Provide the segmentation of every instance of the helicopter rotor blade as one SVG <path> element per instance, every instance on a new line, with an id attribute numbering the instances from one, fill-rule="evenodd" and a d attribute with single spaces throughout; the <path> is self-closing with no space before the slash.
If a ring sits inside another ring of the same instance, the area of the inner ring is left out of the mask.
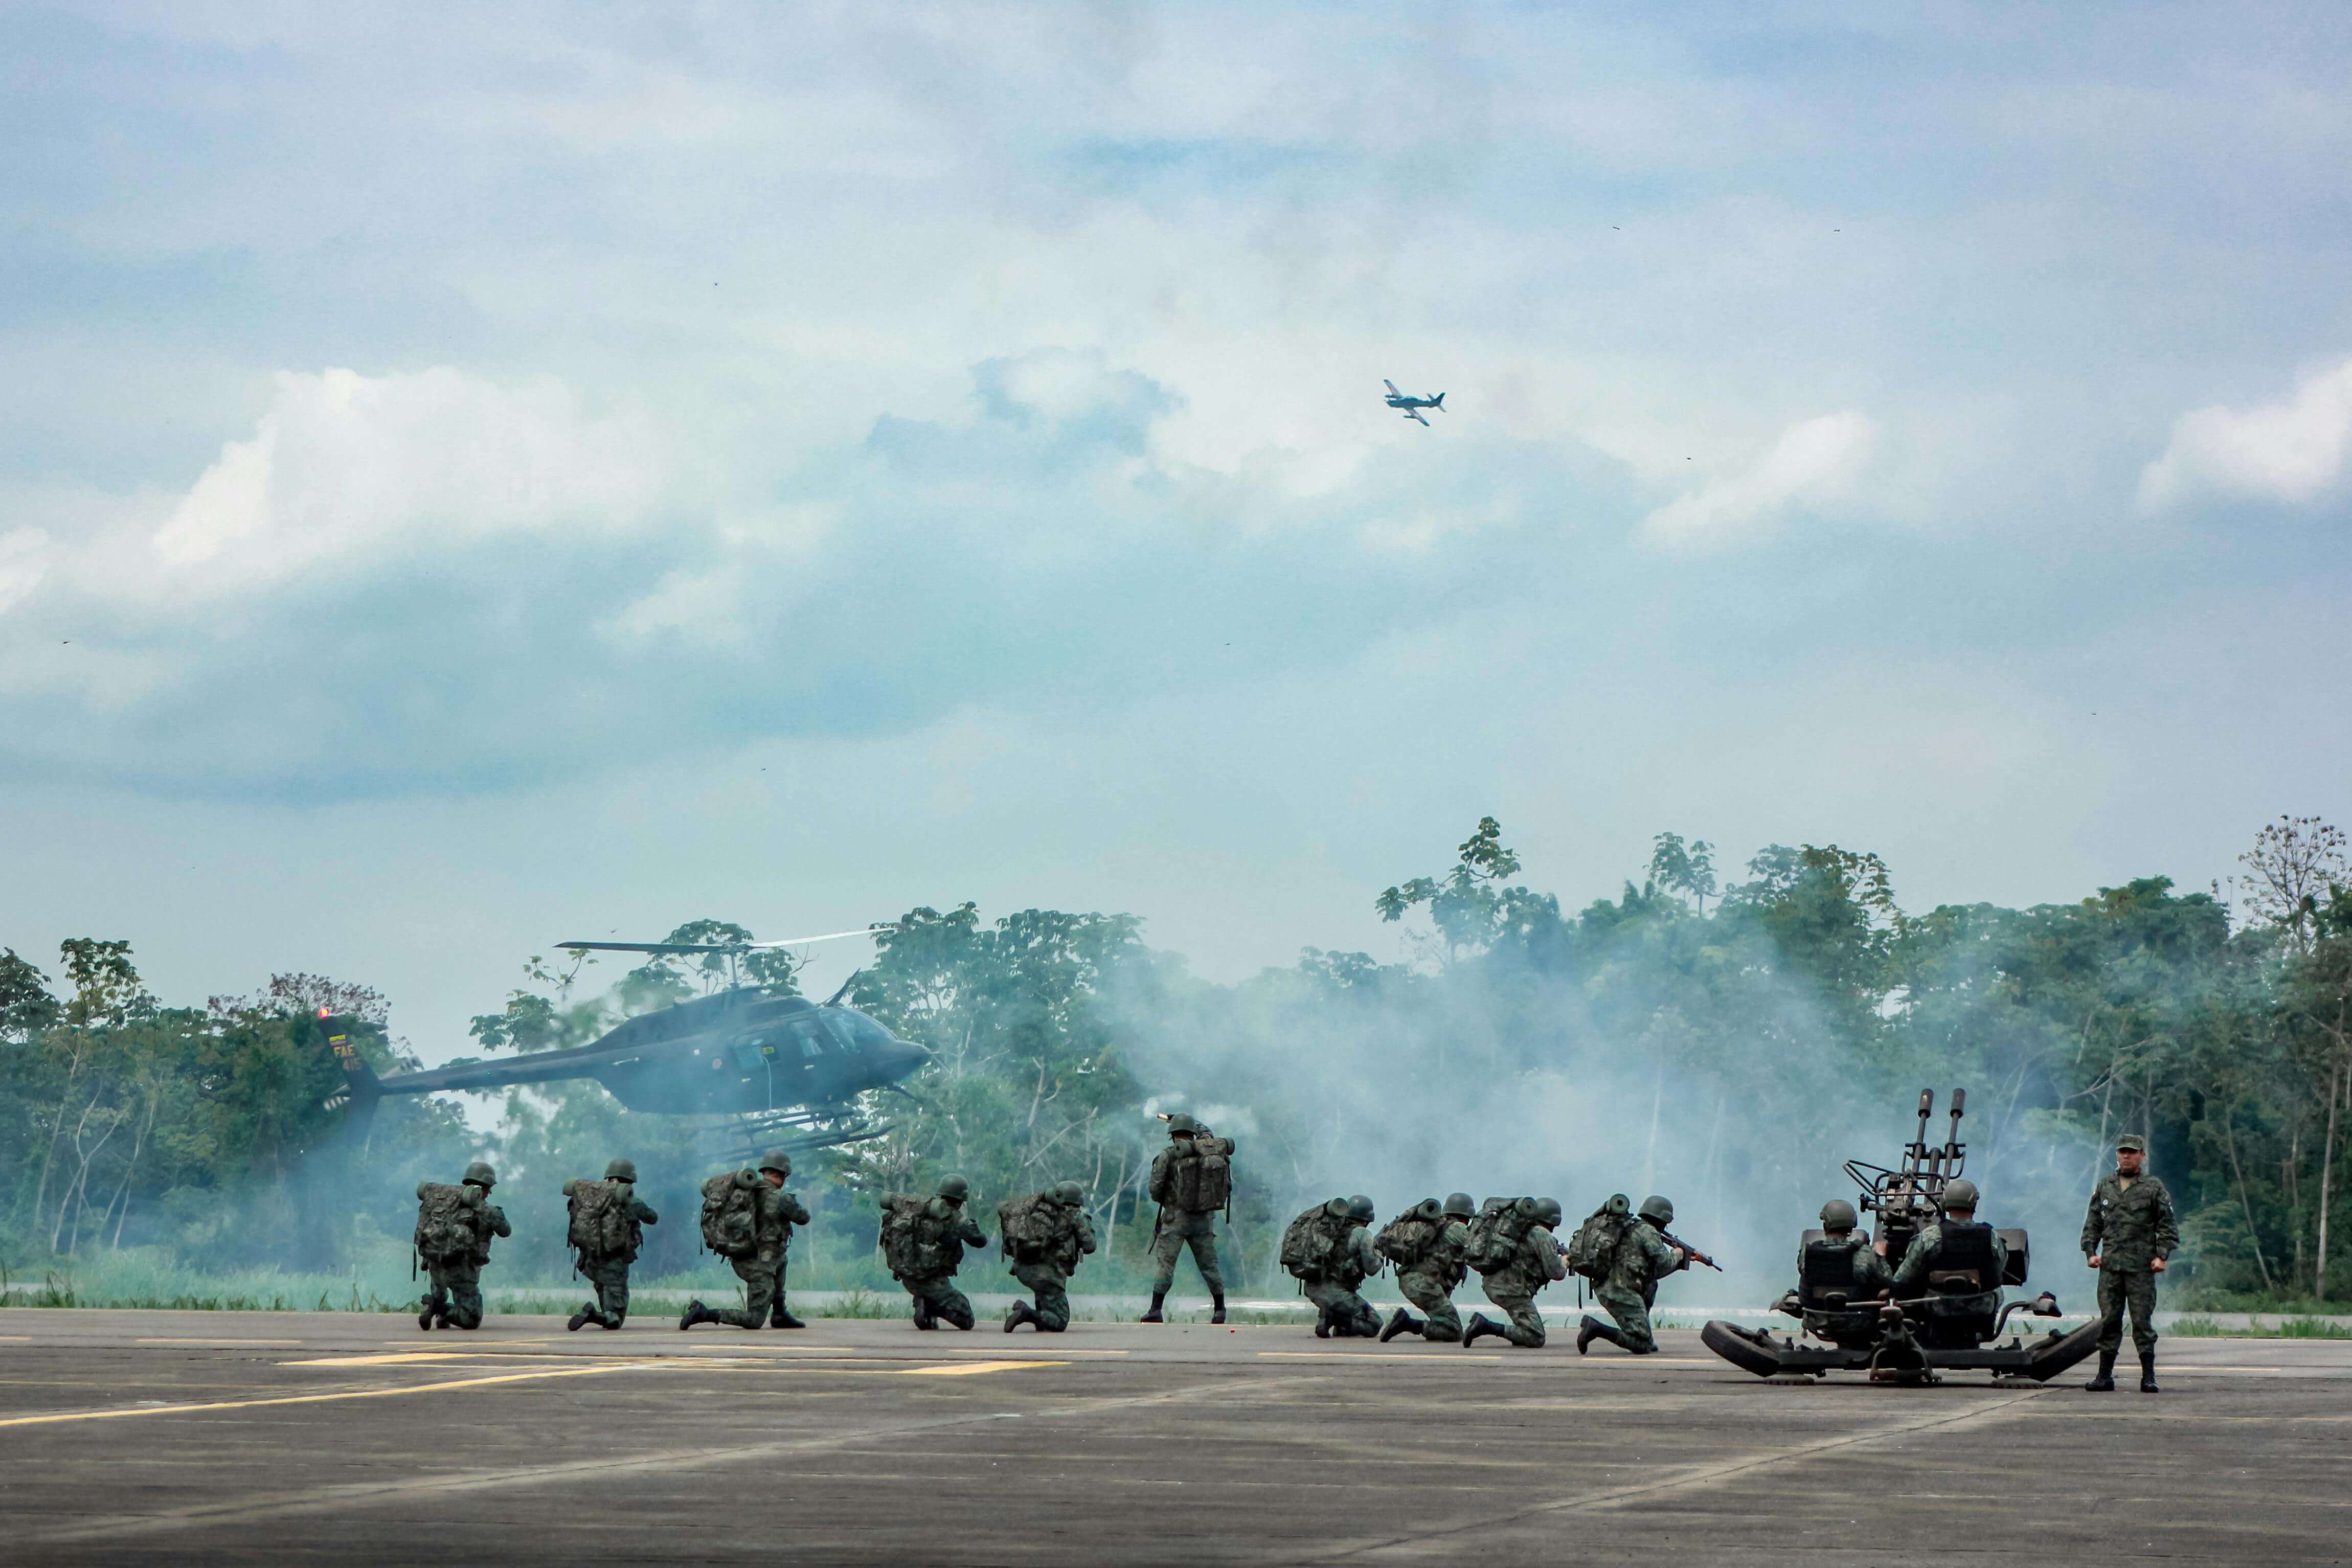
<path id="1" fill-rule="evenodd" d="M 853 971 L 840 987 L 823 1005 L 829 1007 L 840 1005 L 854 985 L 856 981 L 863 972 L 862 968 Z"/>
<path id="2" fill-rule="evenodd" d="M 633 943 L 601 941 L 564 941 L 553 945 L 563 951 L 606 951 L 656 954 L 724 954 L 772 949 L 855 936 L 873 936 L 877 932 L 893 929 L 887 925 L 814 936 L 769 940 L 721 943 Z"/>

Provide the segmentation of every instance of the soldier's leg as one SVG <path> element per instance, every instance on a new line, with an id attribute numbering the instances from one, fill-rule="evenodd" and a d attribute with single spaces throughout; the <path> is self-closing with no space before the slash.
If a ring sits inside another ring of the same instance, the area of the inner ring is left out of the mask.
<path id="1" fill-rule="evenodd" d="M 478 1330 L 484 1317 L 484 1304 L 478 1283 L 479 1274 L 478 1264 L 452 1265 L 445 1271 L 450 1303 L 445 1320 L 450 1326 L 467 1331 Z"/>
<path id="2" fill-rule="evenodd" d="M 744 1305 L 740 1308 L 706 1309 L 708 1320 L 750 1330 L 765 1328 L 776 1296 L 776 1270 L 774 1262 L 756 1258 L 730 1260 L 731 1266 L 743 1285 Z"/>
<path id="3" fill-rule="evenodd" d="M 968 1332 L 974 1326 L 975 1317 L 971 1302 L 955 1286 L 951 1274 L 909 1280 L 908 1289 L 926 1304 L 931 1316 Z"/>
<path id="4" fill-rule="evenodd" d="M 1418 1272 L 1407 1272 L 1400 1277 L 1400 1290 L 1408 1301 L 1426 1315 L 1418 1331 L 1424 1339 L 1440 1343 L 1453 1343 L 1460 1340 L 1461 1320 L 1449 1293 L 1437 1280 Z"/>
<path id="5" fill-rule="evenodd" d="M 2102 1322 L 2097 1349 L 2104 1361 L 2111 1363 L 2119 1349 L 2127 1299 L 2126 1278 L 2120 1270 L 2102 1270 L 2097 1278 L 2097 1303 Z"/>
<path id="6" fill-rule="evenodd" d="M 786 1301 L 786 1281 L 789 1266 L 789 1252 L 779 1259 L 776 1279 L 776 1289 L 768 1327 L 779 1329 L 799 1329 L 806 1326 L 804 1322 L 790 1312 Z"/>
<path id="7" fill-rule="evenodd" d="M 1632 1354 L 1643 1354 L 1654 1353 L 1658 1349 L 1647 1306 L 1637 1297 L 1611 1296 L 1599 1298 L 1616 1322 L 1620 1336 L 1618 1343 Z"/>
<path id="8" fill-rule="evenodd" d="M 1152 1288 L 1155 1300 L 1164 1297 L 1171 1287 L 1177 1260 L 1184 1248 L 1186 1239 L 1163 1226 L 1154 1239 L 1150 1251 L 1154 1266 Z"/>
<path id="9" fill-rule="evenodd" d="M 420 1304 L 419 1328 L 428 1330 L 436 1326 L 438 1319 L 447 1312 L 450 1300 L 446 1266 L 432 1263 L 427 1266 L 428 1288 Z"/>
<path id="10" fill-rule="evenodd" d="M 1203 1283 L 1213 1298 L 1221 1302 L 1224 1293 L 1224 1285 L 1221 1270 L 1214 1230 L 1203 1230 L 1186 1239 Z"/>
<path id="11" fill-rule="evenodd" d="M 2130 1314 L 2132 1333 L 2136 1348 L 2143 1360 L 2154 1354 L 2158 1339 L 2154 1320 L 2157 1289 L 2153 1271 L 2139 1271 L 2125 1276 L 2125 1293 Z"/>
<path id="12" fill-rule="evenodd" d="M 630 1301 L 630 1263 L 625 1260 L 616 1260 L 609 1267 L 608 1276 L 598 1281 L 598 1300 L 606 1328 L 615 1331 L 624 1325 L 628 1312 Z"/>
<path id="13" fill-rule="evenodd" d="M 1069 1322 L 1070 1310 L 1065 1278 L 1059 1270 L 1049 1266 L 1040 1266 L 1033 1276 L 1024 1276 L 1022 1282 L 1030 1287 L 1034 1294 L 1034 1326 L 1040 1333 L 1060 1333 L 1066 1330 Z"/>
<path id="14" fill-rule="evenodd" d="M 1507 1313 L 1508 1321 L 1501 1329 L 1502 1333 L 1513 1345 L 1527 1348 L 1540 1348 L 1547 1343 L 1547 1332 L 1539 1313 L 1535 1307 L 1533 1294 L 1523 1295 L 1508 1292 L 1498 1294 L 1489 1291 L 1490 1298 Z"/>
<path id="15" fill-rule="evenodd" d="M 1333 1312 L 1342 1292 L 1335 1286 L 1320 1280 L 1302 1281 L 1301 1288 L 1306 1297 L 1318 1310 L 1316 1331 L 1318 1337 L 1328 1337 L 1334 1331 L 1332 1322 Z"/>

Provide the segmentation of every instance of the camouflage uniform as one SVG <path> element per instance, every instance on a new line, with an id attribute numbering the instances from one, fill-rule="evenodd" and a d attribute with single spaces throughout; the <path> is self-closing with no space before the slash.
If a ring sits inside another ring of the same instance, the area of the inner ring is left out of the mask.
<path id="1" fill-rule="evenodd" d="M 1550 1228 L 1538 1224 L 1528 1230 L 1512 1260 L 1500 1270 L 1483 1275 L 1483 1289 L 1488 1300 L 1507 1314 L 1508 1322 L 1496 1329 L 1516 1347 L 1540 1348 L 1547 1343 L 1547 1329 L 1533 1301 L 1544 1286 L 1566 1277 L 1566 1262 Z"/>
<path id="2" fill-rule="evenodd" d="M 1008 1271 L 1035 1298 L 1025 1319 L 1042 1333 L 1059 1333 L 1066 1330 L 1070 1312 L 1066 1285 L 1082 1256 L 1097 1249 L 1090 1215 L 1082 1206 L 1063 1206 L 1068 1217 L 1055 1243 L 1036 1259 L 1014 1259 Z"/>
<path id="3" fill-rule="evenodd" d="M 425 1305 L 436 1312 L 444 1325 L 469 1331 L 478 1329 L 484 1316 L 484 1303 L 479 1286 L 480 1269 L 490 1258 L 490 1237 L 509 1238 L 512 1232 L 501 1207 L 488 1201 L 488 1190 L 485 1186 L 474 1248 L 467 1258 L 427 1264 L 431 1288 Z"/>
<path id="4" fill-rule="evenodd" d="M 762 1179 L 753 1190 L 755 1211 L 755 1240 L 753 1253 L 729 1261 L 744 1286 L 744 1308 L 706 1309 L 707 1320 L 751 1330 L 763 1329 L 781 1310 L 792 1226 L 808 1224 L 811 1215 L 794 1195 Z"/>
<path id="5" fill-rule="evenodd" d="M 931 1327 L 926 1317 L 945 1321 L 962 1330 L 971 1330 L 976 1320 L 971 1301 L 954 1286 L 954 1267 L 940 1271 L 900 1277 L 900 1281 L 916 1303 L 917 1322 L 919 1327 Z M 936 1196 L 927 1201 L 926 1217 L 940 1228 L 947 1241 L 972 1247 L 986 1247 L 986 1236 L 964 1211 L 962 1206 Z"/>
<path id="6" fill-rule="evenodd" d="M 1379 1313 L 1358 1292 L 1364 1280 L 1378 1271 L 1384 1262 L 1373 1248 L 1371 1232 L 1360 1221 L 1352 1224 L 1333 1245 L 1321 1271 L 1301 1281 L 1306 1296 L 1318 1307 L 1332 1335 L 1376 1338 L 1381 1326 Z"/>
<path id="7" fill-rule="evenodd" d="M 1891 1281 L 1897 1299 L 1908 1299 L 1927 1289 L 1927 1278 L 1943 1254 L 1946 1227 L 1972 1224 L 1974 1219 L 1949 1216 L 1921 1229 L 1909 1245 Z M 2002 1292 L 1998 1287 L 1990 1291 L 1964 1294 L 1930 1293 L 1926 1298 L 1927 1316 L 1934 1319 L 1977 1318 L 1999 1313 Z M 1990 1238 L 1997 1269 L 2005 1269 L 2009 1251 L 1996 1230 Z"/>
<path id="8" fill-rule="evenodd" d="M 2169 1256 L 2179 1241 L 2173 1203 L 2164 1182 L 2144 1170 L 2127 1185 L 2113 1171 L 2100 1180 L 2090 1201 L 2080 1242 L 2086 1257 L 2100 1257 L 2097 1299 L 2103 1323 L 2097 1349 L 2108 1360 L 2119 1350 L 2126 1308 L 2129 1308 L 2134 1343 L 2144 1361 L 2152 1358 L 2158 1337 L 2153 1323 L 2156 1286 L 2153 1260 Z"/>
<path id="9" fill-rule="evenodd" d="M 1411 1304 L 1421 1309 L 1426 1317 L 1416 1330 L 1425 1340 L 1441 1343 L 1458 1343 L 1462 1333 L 1461 1318 L 1450 1296 L 1465 1278 L 1469 1232 L 1458 1218 L 1447 1218 L 1430 1250 L 1397 1276 L 1401 1292 Z"/>
<path id="10" fill-rule="evenodd" d="M 608 1330 L 618 1330 L 625 1320 L 629 1304 L 629 1273 L 643 1243 L 642 1226 L 658 1222 L 656 1212 L 636 1197 L 633 1182 L 627 1185 L 625 1206 L 629 1218 L 627 1247 L 621 1253 L 601 1254 L 582 1251 L 577 1258 L 576 1271 L 591 1283 L 596 1293 L 596 1311 L 581 1314 L 587 1322 L 596 1322 Z M 570 1200 L 581 1184 L 576 1180 L 567 1180 L 562 1187 L 562 1195 Z"/>
<path id="11" fill-rule="evenodd" d="M 1177 1261 L 1188 1245 L 1203 1283 L 1221 1310 L 1224 1291 L 1215 1240 L 1215 1212 L 1194 1214 L 1175 1206 L 1171 1199 L 1170 1169 L 1178 1153 L 1172 1134 L 1171 1145 L 1155 1156 L 1149 1181 L 1149 1195 L 1160 1205 L 1150 1251 L 1155 1269 L 1152 1289 L 1155 1300 L 1164 1297 L 1172 1285 Z"/>
<path id="12" fill-rule="evenodd" d="M 1649 1315 L 1659 1280 L 1688 1267 L 1688 1256 L 1665 1242 L 1657 1226 L 1639 1216 L 1633 1220 L 1614 1253 L 1607 1278 L 1595 1285 L 1591 1295 L 1614 1321 L 1615 1328 L 1600 1327 L 1594 1337 L 1607 1339 L 1635 1354 L 1652 1354 L 1658 1348 Z"/>
<path id="13" fill-rule="evenodd" d="M 1817 1239 L 1816 1244 L 1840 1247 L 1852 1250 L 1855 1289 L 1872 1296 L 1893 1286 L 1893 1274 L 1884 1259 L 1874 1251 L 1868 1238 L 1857 1232 L 1830 1233 Z M 1805 1271 L 1807 1243 L 1800 1242 L 1798 1256 L 1798 1277 L 1801 1280 Z"/>

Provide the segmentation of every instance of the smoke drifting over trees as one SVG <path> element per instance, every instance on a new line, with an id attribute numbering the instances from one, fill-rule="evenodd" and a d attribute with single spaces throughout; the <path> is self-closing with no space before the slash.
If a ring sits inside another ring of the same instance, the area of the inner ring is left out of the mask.
<path id="1" fill-rule="evenodd" d="M 2342 1299 L 2352 1288 L 2341 1199 L 2352 1099 L 2352 900 L 2339 833 L 2310 818 L 2264 829 L 2232 890 L 2191 894 L 2153 876 L 2063 904 L 1903 911 L 1887 865 L 1840 846 L 1769 846 L 1731 873 L 1707 843 L 1664 832 L 1639 879 L 1573 913 L 1537 888 L 1490 818 L 1440 867 L 1380 892 L 1376 909 L 1415 936 L 1410 964 L 1318 949 L 1234 986 L 1198 979 L 1130 915 L 916 909 L 890 925 L 849 999 L 938 1053 L 933 1065 L 870 1107 L 888 1136 L 810 1157 L 803 1173 L 823 1233 L 870 1241 L 874 1194 L 960 1170 L 985 1201 L 1073 1178 L 1093 1192 L 1111 1280 L 1149 1235 L 1141 1177 L 1162 1133 L 1151 1112 L 1186 1109 L 1242 1141 L 1234 1227 L 1251 1286 L 1272 1285 L 1272 1241 L 1293 1208 L 1336 1193 L 1369 1191 L 1385 1212 L 1452 1188 L 1555 1195 L 1574 1217 L 1617 1191 L 1673 1197 L 1683 1232 L 1745 1271 L 1750 1290 L 1779 1282 L 1794 1229 L 1846 1188 L 1841 1161 L 1893 1156 L 1920 1085 L 1969 1087 L 1970 1166 L 1999 1220 L 2034 1228 L 2038 1282 L 2065 1290 L 2082 1200 L 2119 1133 L 2145 1134 L 2182 1208 L 2186 1243 L 2173 1286 Z M 12 951 L 0 959 L 0 1242 L 17 1270 L 123 1247 L 163 1249 L 190 1267 L 258 1260 L 322 1270 L 405 1245 L 408 1189 L 425 1173 L 444 1178 L 484 1143 L 449 1103 L 386 1102 L 364 1151 L 340 1150 L 324 1101 L 339 1082 L 316 1017 L 327 1006 L 381 1071 L 409 1063 L 380 996 L 314 976 L 280 976 L 259 994 L 174 1009 L 148 995 L 122 941 L 68 942 L 55 978 Z M 690 1121 L 626 1113 L 592 1082 L 511 1093 L 490 1146 L 517 1228 L 513 1277 L 553 1280 L 566 1270 L 556 1184 L 625 1152 L 646 1167 L 649 1198 L 679 1220 L 648 1234 L 650 1272 L 692 1262 L 691 1183 L 708 1166 Z M 474 1024 L 484 1051 L 535 1051 L 583 1042 L 618 1019 L 726 983 L 705 961 L 656 957 L 590 998 L 570 970 L 531 960 L 527 986 Z M 762 954 L 747 980 L 791 988 L 792 960 Z M 675 940 L 749 936 L 704 920 Z"/>

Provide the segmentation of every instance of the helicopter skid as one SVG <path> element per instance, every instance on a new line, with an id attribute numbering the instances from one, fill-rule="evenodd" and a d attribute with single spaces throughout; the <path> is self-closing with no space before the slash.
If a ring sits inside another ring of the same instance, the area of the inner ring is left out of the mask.
<path id="1" fill-rule="evenodd" d="M 1886 1366 L 1874 1366 L 1876 1349 L 1803 1345 L 1718 1320 L 1706 1322 L 1701 1333 L 1702 1343 L 1727 1361 L 1760 1377 L 1805 1375 L 1822 1375 L 1832 1371 L 1872 1372 L 1874 1381 L 1927 1382 L 1935 1371 L 1987 1370 L 1998 1375 L 2044 1382 L 2086 1359 L 2095 1348 L 2099 1325 L 2095 1321 L 2065 1334 L 2054 1330 L 2035 1340 L 2013 1339 L 2005 1344 L 1960 1349 L 1914 1348 L 1911 1358 L 1921 1364 L 1903 1368 L 1894 1376 Z"/>

